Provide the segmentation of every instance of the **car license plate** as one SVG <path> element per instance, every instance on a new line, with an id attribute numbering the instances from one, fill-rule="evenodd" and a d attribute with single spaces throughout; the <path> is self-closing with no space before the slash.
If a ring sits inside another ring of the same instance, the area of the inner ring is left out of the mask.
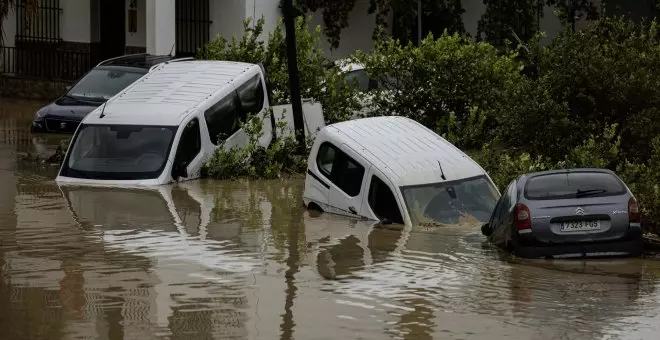
<path id="1" fill-rule="evenodd" d="M 568 232 L 577 231 L 585 231 L 600 230 L 600 221 L 570 221 L 568 222 L 562 222 L 560 226 L 560 230 Z"/>

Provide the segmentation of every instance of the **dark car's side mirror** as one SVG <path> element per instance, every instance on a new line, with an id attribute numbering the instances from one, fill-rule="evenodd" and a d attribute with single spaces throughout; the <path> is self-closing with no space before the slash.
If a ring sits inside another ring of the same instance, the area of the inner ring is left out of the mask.
<path id="1" fill-rule="evenodd" d="M 490 227 L 489 223 L 486 223 L 481 226 L 481 231 L 484 236 L 489 237 L 492 233 L 492 231 Z"/>

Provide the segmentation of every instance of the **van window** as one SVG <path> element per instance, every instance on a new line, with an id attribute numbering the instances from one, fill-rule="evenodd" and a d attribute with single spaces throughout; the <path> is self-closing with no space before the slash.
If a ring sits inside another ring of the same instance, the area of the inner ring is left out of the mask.
<path id="1" fill-rule="evenodd" d="M 199 126 L 199 122 L 197 118 L 194 118 L 187 124 L 182 132 L 172 169 L 173 172 L 180 166 L 184 164 L 189 164 L 201 151 L 201 136 Z"/>
<path id="2" fill-rule="evenodd" d="M 252 78 L 237 89 L 238 95 L 243 113 L 246 115 L 250 114 L 254 115 L 262 111 L 264 104 L 264 89 L 260 74 L 257 74 Z"/>
<path id="3" fill-rule="evenodd" d="M 368 202 L 371 209 L 379 220 L 387 219 L 397 224 L 403 224 L 403 219 L 395 197 L 389 187 L 381 179 L 374 175 L 371 180 L 368 198 Z"/>
<path id="4" fill-rule="evenodd" d="M 323 143 L 319 149 L 317 160 L 318 166 L 320 170 L 325 176 L 329 178 L 332 172 L 333 164 L 336 158 L 336 148 L 328 143 Z"/>
<path id="5" fill-rule="evenodd" d="M 320 146 L 317 156 L 317 165 L 321 173 L 346 194 L 352 197 L 357 196 L 360 192 L 364 175 L 365 169 L 362 165 L 331 144 L 327 142 Z"/>
<path id="6" fill-rule="evenodd" d="M 243 116 L 238 109 L 238 98 L 236 92 L 233 92 L 221 100 L 205 111 L 205 118 L 210 138 L 213 144 L 218 145 L 222 143 L 222 141 L 230 137 L 241 128 L 239 123 L 243 118 Z"/>
<path id="7" fill-rule="evenodd" d="M 153 179 L 160 175 L 167 161 L 178 126 L 107 125 L 90 125 L 82 124 L 73 139 L 72 146 L 63 165 L 61 174 L 68 177 L 109 180 Z"/>

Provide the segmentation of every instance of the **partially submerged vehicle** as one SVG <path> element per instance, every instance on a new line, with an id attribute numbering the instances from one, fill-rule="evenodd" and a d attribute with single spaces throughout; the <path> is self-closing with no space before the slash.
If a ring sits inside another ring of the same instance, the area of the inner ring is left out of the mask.
<path id="1" fill-rule="evenodd" d="M 67 87 L 67 91 L 53 102 L 38 110 L 31 124 L 31 131 L 36 132 L 73 134 L 78 126 L 85 116 L 122 90 L 143 76 L 156 66 L 162 63 L 185 60 L 189 60 L 193 58 L 178 58 L 168 55 L 153 55 L 143 53 L 139 54 L 125 55 L 102 61 L 79 79 L 71 86 Z"/>
<path id="2" fill-rule="evenodd" d="M 560 258 L 582 257 L 639 256 L 643 250 L 643 239 L 640 221 L 641 217 L 637 202 L 633 194 L 623 181 L 612 171 L 604 169 L 585 169 L 555 170 L 525 174 L 513 180 L 509 185 L 504 195 L 500 199 L 487 224 L 482 226 L 482 232 L 494 244 L 520 257 L 529 258 L 543 258 L 547 257 Z"/>
<path id="3" fill-rule="evenodd" d="M 275 110 L 269 111 L 270 104 L 264 71 L 260 65 L 225 61 L 182 61 L 160 65 L 85 117 L 73 137 L 56 181 L 107 185 L 159 185 L 181 180 L 198 179 L 203 165 L 211 158 L 217 148 L 244 147 L 249 141 L 249 136 L 239 125 L 249 116 L 255 116 L 262 120 L 262 133 L 258 140 L 259 145 L 267 147 L 277 135 Z M 323 125 L 322 110 L 306 110 L 305 121 L 318 125 Z M 307 124 L 308 132 L 321 127 Z M 307 115 L 315 116 L 308 120 Z"/>
<path id="4" fill-rule="evenodd" d="M 423 224 L 444 225 L 468 224 L 480 225 L 487 221 L 500 195 L 492 180 L 482 167 L 459 149 L 434 132 L 413 120 L 404 117 L 388 116 L 357 119 L 326 126 L 317 135 L 308 160 L 308 168 L 303 198 L 305 207 L 331 213 L 411 226 Z"/>

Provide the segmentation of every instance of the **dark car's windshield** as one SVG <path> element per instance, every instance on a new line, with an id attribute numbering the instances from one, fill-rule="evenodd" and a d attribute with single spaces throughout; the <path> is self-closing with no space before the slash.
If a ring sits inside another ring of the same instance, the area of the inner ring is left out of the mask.
<path id="1" fill-rule="evenodd" d="M 82 125 L 78 131 L 69 154 L 62 170 L 62 175 L 68 177 L 114 180 L 151 179 L 158 177 L 164 169 L 177 127 L 173 126 L 141 126 L 119 125 Z"/>
<path id="2" fill-rule="evenodd" d="M 566 199 L 620 195 L 626 192 L 625 188 L 619 179 L 610 173 L 598 172 L 587 172 L 571 172 L 541 175 L 530 178 L 525 185 L 525 198 L 534 200 Z"/>
<path id="3" fill-rule="evenodd" d="M 453 225 L 462 224 L 479 225 L 488 221 L 499 197 L 497 190 L 485 176 L 481 176 L 464 180 L 401 188 L 413 224 L 418 225 L 426 223 L 436 223 Z"/>
<path id="4" fill-rule="evenodd" d="M 93 69 L 71 88 L 67 94 L 68 96 L 94 100 L 107 100 L 131 84 L 144 75 L 144 73 L 112 69 Z"/>

